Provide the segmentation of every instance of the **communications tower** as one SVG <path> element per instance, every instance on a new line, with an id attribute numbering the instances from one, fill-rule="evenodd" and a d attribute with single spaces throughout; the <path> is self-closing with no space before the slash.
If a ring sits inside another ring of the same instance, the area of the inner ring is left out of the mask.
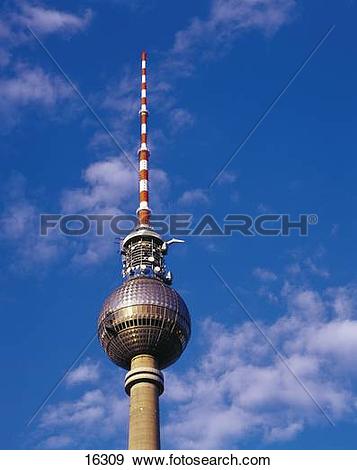
<path id="1" fill-rule="evenodd" d="M 191 324 L 189 312 L 183 299 L 172 287 L 172 274 L 166 269 L 165 259 L 169 246 L 178 240 L 173 239 L 166 241 L 150 227 L 149 188 L 148 162 L 150 153 L 147 144 L 147 124 L 148 120 L 146 67 L 147 61 L 146 51 L 141 53 L 141 106 L 139 111 L 141 128 L 141 143 L 138 151 L 139 163 L 139 206 L 137 210 L 138 225 L 122 242 L 121 246 L 123 283 L 106 298 L 99 316 L 98 325 L 98 333 L 99 341 L 109 357 L 114 363 L 128 371 L 125 378 L 125 390 L 130 398 L 128 449 L 160 449 L 159 402 L 159 396 L 164 392 L 164 378 L 161 370 L 173 364 L 182 354 L 190 338 Z"/>

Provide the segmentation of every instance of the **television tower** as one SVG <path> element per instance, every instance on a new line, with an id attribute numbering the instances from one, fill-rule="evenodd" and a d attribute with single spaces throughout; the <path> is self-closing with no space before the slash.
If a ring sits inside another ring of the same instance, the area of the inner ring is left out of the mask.
<path id="1" fill-rule="evenodd" d="M 191 324 L 189 312 L 185 303 L 179 294 L 171 287 L 172 275 L 166 268 L 165 259 L 170 244 L 181 241 L 174 239 L 165 242 L 150 226 L 148 159 L 150 154 L 147 144 L 147 123 L 148 119 L 146 70 L 147 58 L 146 52 L 141 53 L 141 106 L 139 111 L 141 127 L 141 143 L 138 151 L 139 161 L 139 206 L 137 211 L 138 225 L 121 243 L 123 283 L 108 296 L 103 305 L 98 322 L 98 333 L 99 341 L 111 360 L 119 366 L 128 370 L 125 379 L 125 390 L 130 398 L 129 429 L 129 449 L 160 449 L 159 404 L 159 396 L 164 392 L 164 378 L 161 370 L 174 363 L 182 354 L 190 338 Z"/>

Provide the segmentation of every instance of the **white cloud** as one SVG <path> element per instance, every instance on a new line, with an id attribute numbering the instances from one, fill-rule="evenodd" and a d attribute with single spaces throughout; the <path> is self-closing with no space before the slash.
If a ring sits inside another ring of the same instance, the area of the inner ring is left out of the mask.
<path id="1" fill-rule="evenodd" d="M 304 260 L 304 264 L 308 269 L 310 272 L 311 273 L 317 276 L 324 278 L 328 278 L 330 274 L 328 270 L 317 266 L 315 262 L 310 258 L 309 257 Z"/>
<path id="2" fill-rule="evenodd" d="M 338 235 L 340 228 L 339 224 L 333 224 L 331 228 L 330 233 L 331 237 L 336 238 Z"/>
<path id="3" fill-rule="evenodd" d="M 174 133 L 178 132 L 185 128 L 190 127 L 191 127 L 194 122 L 194 119 L 192 115 L 188 110 L 181 108 L 173 108 L 170 113 L 169 115 L 171 122 L 171 128 Z"/>
<path id="4" fill-rule="evenodd" d="M 62 198 L 62 207 L 65 212 L 102 211 L 104 213 L 115 214 L 125 212 L 131 209 L 136 209 L 138 190 L 138 175 L 135 162 L 131 166 L 123 156 L 121 157 L 109 157 L 103 160 L 93 163 L 86 168 L 83 174 L 83 180 L 85 185 L 79 188 L 64 190 Z M 168 176 L 163 170 L 155 169 L 150 169 L 150 182 L 154 188 L 161 188 L 161 191 L 154 190 L 151 195 L 154 202 L 159 206 L 165 198 L 165 190 L 168 186 Z"/>
<path id="5" fill-rule="evenodd" d="M 83 173 L 84 187 L 75 189 L 65 190 L 62 199 L 62 206 L 64 211 L 71 213 L 87 211 L 113 211 L 117 208 L 124 202 L 128 202 L 133 196 L 137 190 L 137 174 L 134 168 L 127 163 L 123 158 L 111 157 L 104 160 L 96 162 L 87 167 Z"/>
<path id="6" fill-rule="evenodd" d="M 268 300 L 268 302 L 277 304 L 279 301 L 279 299 L 277 295 L 272 291 L 271 286 L 272 285 L 263 284 L 258 290 L 258 294 L 262 297 Z"/>
<path id="7" fill-rule="evenodd" d="M 139 124 L 138 112 L 140 104 L 138 93 L 140 89 L 140 75 L 137 69 L 131 69 L 125 67 L 120 72 L 120 78 L 106 87 L 105 91 L 96 96 L 97 106 L 102 108 L 106 114 L 112 133 L 121 144 L 125 143 L 125 149 L 134 154 L 137 150 L 138 146 L 137 131 Z M 195 121 L 193 115 L 185 108 L 178 106 L 172 83 L 162 79 L 163 73 L 159 66 L 149 78 L 148 91 L 148 103 L 149 111 L 154 108 L 156 113 L 164 117 L 163 124 L 160 129 L 151 129 L 149 120 L 149 147 L 151 152 L 155 153 L 156 148 L 170 137 L 192 126 Z M 94 148 L 103 148 L 108 149 L 108 143 L 112 147 L 112 141 L 102 129 L 94 134 L 91 144 Z M 165 70 L 164 75 L 172 78 Z M 150 66 L 150 70 L 155 67 L 155 63 Z"/>
<path id="8" fill-rule="evenodd" d="M 178 203 L 183 205 L 200 204 L 207 204 L 209 201 L 209 199 L 206 191 L 202 189 L 198 188 L 197 189 L 189 190 L 184 192 L 181 196 L 178 201 Z"/>
<path id="9" fill-rule="evenodd" d="M 267 432 L 265 436 L 265 440 L 269 442 L 280 441 L 285 441 L 293 439 L 303 428 L 304 426 L 302 421 L 297 421 L 291 423 L 284 427 L 274 427 Z"/>
<path id="10" fill-rule="evenodd" d="M 227 171 L 225 171 L 221 173 L 217 180 L 217 183 L 223 185 L 232 184 L 236 182 L 237 180 L 237 176 L 235 173 Z"/>
<path id="11" fill-rule="evenodd" d="M 65 448 L 69 446 L 73 443 L 73 439 L 69 436 L 59 434 L 61 435 L 57 435 L 51 436 L 45 439 L 41 447 L 48 449 L 58 449 Z"/>
<path id="12" fill-rule="evenodd" d="M 89 25 L 92 15 L 89 9 L 79 15 L 47 7 L 37 3 L 33 4 L 26 2 L 16 2 L 4 8 L 3 18 L 0 22 L 0 37 L 1 41 L 0 56 L 0 67 L 7 70 L 0 79 L 0 98 L 1 118 L 5 129 L 10 128 L 18 121 L 20 107 L 35 105 L 51 108 L 74 95 L 71 88 L 61 76 L 46 72 L 40 67 L 21 62 L 18 58 L 19 47 L 31 44 L 35 40 L 27 27 L 31 28 L 37 34 L 44 35 L 53 33 L 70 35 L 81 32 Z"/>
<path id="13" fill-rule="evenodd" d="M 136 169 L 136 165 L 132 166 L 122 157 L 111 157 L 94 163 L 88 166 L 83 174 L 84 185 L 73 189 L 68 189 L 63 192 L 61 203 L 63 212 L 68 213 L 103 214 L 114 216 L 122 214 L 129 214 L 134 215 L 138 204 L 138 173 Z M 83 239 L 77 238 L 71 242 L 75 247 L 75 252 L 72 258 L 72 264 L 78 266 L 88 266 L 96 264 L 115 252 L 116 248 L 112 242 L 118 235 L 110 231 L 110 224 L 104 224 L 104 236 L 96 236 L 94 230 Z M 157 169 L 150 169 L 150 183 L 155 189 L 150 195 L 151 204 L 157 212 L 162 208 L 166 201 L 168 190 L 168 176 L 164 171 Z M 123 224 L 119 224 L 119 228 L 124 228 Z M 130 224 L 125 228 L 133 228 Z"/>
<path id="14" fill-rule="evenodd" d="M 126 213 L 134 213 L 136 201 L 138 176 L 136 170 L 122 157 L 112 157 L 93 163 L 86 168 L 83 174 L 84 185 L 77 188 L 64 190 L 61 199 L 62 212 L 67 213 L 102 214 L 107 214 L 111 216 Z M 103 236 L 96 236 L 94 229 L 84 237 L 75 237 L 72 241 L 72 253 L 71 262 L 73 267 L 93 266 L 102 261 L 107 257 L 114 253 L 115 249 L 113 242 L 116 235 L 110 231 L 110 225 L 105 223 Z M 151 178 L 155 178 L 155 173 L 151 172 Z"/>
<path id="15" fill-rule="evenodd" d="M 42 416 L 40 424 L 41 427 L 49 427 L 53 429 L 54 426 L 62 427 L 66 425 L 81 426 L 86 428 L 101 419 L 105 417 L 105 397 L 102 391 L 98 389 L 94 389 L 83 394 L 80 399 L 73 402 L 63 402 L 58 406 L 50 406 Z"/>
<path id="16" fill-rule="evenodd" d="M 89 360 L 87 360 L 69 373 L 66 378 L 66 383 L 70 386 L 86 383 L 90 383 L 95 382 L 99 379 L 100 376 L 99 363 L 95 363 Z"/>
<path id="17" fill-rule="evenodd" d="M 342 320 L 351 318 L 353 314 L 356 310 L 357 304 L 357 292 L 355 286 L 348 285 L 343 287 L 333 288 L 328 289 L 327 293 L 330 295 L 332 304 L 334 311 L 338 318 Z"/>
<path id="18" fill-rule="evenodd" d="M 133 149 L 134 154 L 138 147 L 137 133 L 135 133 L 133 127 L 134 123 L 139 124 L 138 110 L 140 104 L 138 96 L 139 85 L 139 73 L 134 74 L 126 66 L 120 73 L 120 79 L 116 80 L 108 85 L 104 91 L 96 96 L 96 104 L 98 108 L 102 108 L 107 116 L 106 120 L 110 125 L 111 132 L 125 148 L 125 150 Z M 108 147 L 112 149 L 113 143 L 110 137 L 102 128 L 95 132 L 91 142 L 91 146 L 98 149 L 108 149 Z"/>
<path id="19" fill-rule="evenodd" d="M 79 268 L 94 266 L 101 263 L 111 255 L 114 256 L 117 249 L 113 242 L 113 235 L 111 238 L 107 236 L 103 238 L 98 237 L 94 237 L 88 238 L 85 242 L 81 243 L 77 243 L 76 248 L 73 255 L 71 259 L 72 266 L 78 269 Z"/>
<path id="20" fill-rule="evenodd" d="M 289 22 L 296 3 L 294 0 L 212 0 L 207 19 L 193 18 L 188 27 L 176 33 L 174 45 L 171 54 L 181 73 L 189 73 L 193 66 L 188 61 L 188 55 L 199 52 L 202 58 L 214 57 L 227 47 L 231 46 L 237 37 L 245 31 L 256 30 L 268 35 L 274 34 L 284 25 Z"/>
<path id="21" fill-rule="evenodd" d="M 295 262 L 286 267 L 286 271 L 291 275 L 297 275 L 301 273 L 302 271 L 302 269 L 299 263 Z"/>
<path id="22" fill-rule="evenodd" d="M 285 297 L 289 305 L 289 309 L 293 314 L 308 318 L 313 319 L 320 317 L 325 313 L 324 304 L 318 292 L 309 288 L 297 288 L 289 283 L 287 281 L 282 289 L 282 293 Z"/>
<path id="23" fill-rule="evenodd" d="M 310 274 L 322 278 L 329 278 L 330 274 L 327 268 L 322 267 L 317 264 L 324 253 L 318 251 L 312 256 L 302 256 L 295 253 L 293 257 L 298 258 L 286 268 L 288 273 L 295 276 L 306 276 L 306 274 Z"/>
<path id="24" fill-rule="evenodd" d="M 104 223 L 104 236 L 96 236 L 94 223 L 89 233 L 84 237 L 66 237 L 61 234 L 58 227 L 48 231 L 47 236 L 40 236 L 40 214 L 44 209 L 40 210 L 35 202 L 30 199 L 26 193 L 26 180 L 20 175 L 9 182 L 7 191 L 2 210 L 0 207 L 0 219 L 3 228 L 0 237 L 12 247 L 11 265 L 14 270 L 20 268 L 27 271 L 40 267 L 42 274 L 44 266 L 49 266 L 58 260 L 60 255 L 65 257 L 70 263 L 72 268 L 96 265 L 115 253 L 117 249 L 113 242 L 118 235 L 110 230 L 110 223 Z M 62 213 L 69 214 L 77 213 L 118 215 L 123 214 L 135 215 L 138 202 L 138 175 L 136 169 L 131 167 L 122 157 L 110 157 L 104 160 L 96 162 L 88 166 L 83 175 L 84 184 L 78 188 L 68 189 L 63 192 L 61 203 Z M 153 206 L 158 212 L 162 209 L 165 203 L 168 191 L 168 176 L 164 171 L 157 169 L 152 169 L 149 175 L 154 187 L 161 190 L 153 191 L 151 200 Z M 125 228 L 120 224 L 119 228 Z M 126 228 L 132 228 L 130 224 Z"/>
<path id="25" fill-rule="evenodd" d="M 39 447 L 49 448 L 50 447 L 63 448 L 67 447 L 74 448 L 78 447 L 82 448 L 86 448 L 97 445 L 99 439 L 105 440 L 115 437 L 118 442 L 122 441 L 122 445 L 124 445 L 124 438 L 123 425 L 127 422 L 128 406 L 128 401 L 126 398 L 120 399 L 116 393 L 96 388 L 83 393 L 79 398 L 72 401 L 62 401 L 55 405 L 48 406 L 42 415 L 39 423 L 37 433 L 40 439 L 40 443 Z"/>
<path id="26" fill-rule="evenodd" d="M 2 228 L 0 238 L 13 248 L 10 267 L 18 272 L 18 268 L 26 270 L 32 267 L 36 266 L 41 268 L 57 259 L 63 247 L 54 234 L 47 237 L 41 237 L 39 231 L 39 219 L 40 211 L 26 193 L 26 179 L 21 175 L 16 175 L 10 179 L 6 186 L 6 194 L 3 203 L 3 207 L 0 213 L 0 221 Z"/>
<path id="27" fill-rule="evenodd" d="M 185 448 L 234 448 L 253 436 L 268 442 L 292 439 L 306 427 L 319 423 L 328 424 L 312 400 L 278 358 L 252 323 L 246 322 L 242 326 L 225 327 L 213 321 L 206 321 L 204 328 L 204 342 L 208 346 L 194 367 L 184 375 L 169 376 L 166 400 L 170 402 L 169 421 L 165 424 L 164 435 L 168 436 L 170 447 Z M 287 313 L 270 325 L 261 325 L 264 331 L 286 358 L 290 367 L 333 421 L 354 415 L 355 391 L 350 380 L 343 380 L 343 376 L 348 377 L 355 368 L 353 362 L 356 352 L 357 319 L 338 321 L 333 305 L 328 298 L 332 292 L 320 292 L 290 286 L 282 295 L 286 302 Z M 295 305 L 306 310 L 302 317 Z M 355 296 L 354 289 L 348 289 L 349 296 Z M 169 380 L 173 382 L 173 389 L 169 384 Z M 357 317 L 356 310 L 352 314 Z"/>
<path id="28" fill-rule="evenodd" d="M 40 33 L 45 34 L 61 32 L 73 33 L 83 31 L 89 24 L 92 17 L 92 13 L 90 9 L 85 10 L 82 16 L 67 12 L 36 5 L 32 5 L 26 2 L 20 5 L 20 13 L 13 13 L 12 18 L 13 22 L 33 29 L 35 33 Z"/>
<path id="29" fill-rule="evenodd" d="M 261 268 L 262 267 L 258 267 L 254 269 L 253 273 L 255 277 L 264 282 L 268 282 L 277 280 L 277 275 L 273 272 L 267 269 Z"/>
<path id="30" fill-rule="evenodd" d="M 39 67 L 31 67 L 23 64 L 16 67 L 15 75 L 0 78 L 0 102 L 6 110 L 13 106 L 23 106 L 33 104 L 39 104 L 47 107 L 51 107 L 72 95 L 72 90 L 63 79 L 57 76 L 46 73 Z"/>

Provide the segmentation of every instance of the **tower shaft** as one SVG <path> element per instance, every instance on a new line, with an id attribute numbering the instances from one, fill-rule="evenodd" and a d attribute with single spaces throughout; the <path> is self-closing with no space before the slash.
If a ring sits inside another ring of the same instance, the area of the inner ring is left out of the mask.
<path id="1" fill-rule="evenodd" d="M 153 356 L 149 355 L 138 355 L 132 359 L 130 372 L 126 375 L 125 384 L 125 388 L 130 398 L 129 427 L 129 441 L 128 446 L 129 450 L 155 450 L 160 449 L 159 401 L 159 396 L 163 391 L 163 376 L 157 367 L 157 362 Z"/>

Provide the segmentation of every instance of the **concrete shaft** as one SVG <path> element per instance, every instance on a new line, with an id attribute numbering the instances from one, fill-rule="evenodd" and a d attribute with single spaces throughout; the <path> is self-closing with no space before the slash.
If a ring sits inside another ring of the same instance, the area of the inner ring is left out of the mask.
<path id="1" fill-rule="evenodd" d="M 159 405 L 159 396 L 163 391 L 163 375 L 157 367 L 157 362 L 153 356 L 149 355 L 138 355 L 131 360 L 131 369 L 127 374 L 125 380 L 125 389 L 130 397 L 129 438 L 128 450 L 153 449 L 151 450 L 160 449 Z"/>

